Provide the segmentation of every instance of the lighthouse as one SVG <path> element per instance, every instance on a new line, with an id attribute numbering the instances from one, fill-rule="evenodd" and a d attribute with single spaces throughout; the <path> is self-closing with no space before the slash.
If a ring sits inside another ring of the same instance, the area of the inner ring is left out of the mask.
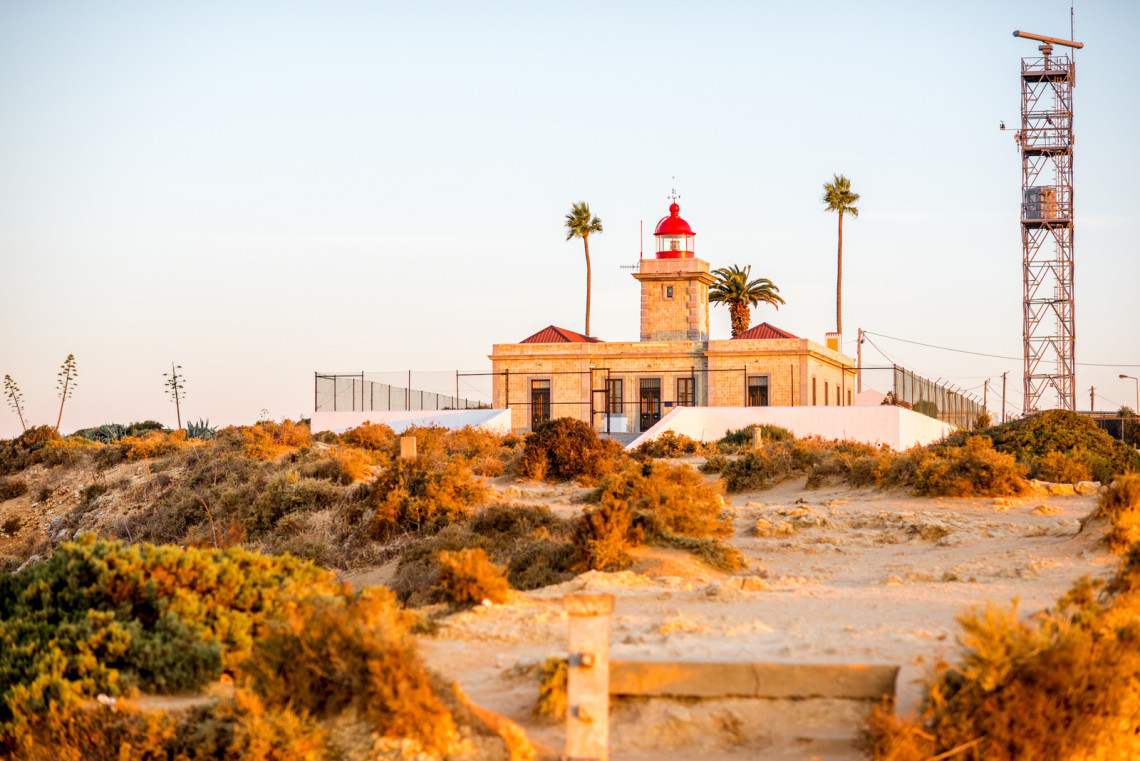
<path id="1" fill-rule="evenodd" d="M 655 230 L 656 250 L 654 259 L 641 259 L 638 271 L 632 275 L 641 283 L 640 341 L 707 341 L 709 336 L 708 288 L 715 280 L 708 263 L 695 256 L 695 233 L 688 222 L 680 216 L 680 208 L 674 197 L 667 216 L 659 221 Z"/>

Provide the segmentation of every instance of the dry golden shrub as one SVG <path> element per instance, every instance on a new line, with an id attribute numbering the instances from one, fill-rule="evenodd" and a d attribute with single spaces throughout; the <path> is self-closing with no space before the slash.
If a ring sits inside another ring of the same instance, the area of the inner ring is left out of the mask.
<path id="1" fill-rule="evenodd" d="M 443 551 L 439 554 L 440 568 L 438 586 L 444 600 L 456 605 L 474 605 L 486 600 L 496 603 L 506 602 L 510 586 L 502 570 L 491 563 L 486 552 L 481 548 L 466 548 L 455 552 Z"/>
<path id="2" fill-rule="evenodd" d="M 176 431 L 153 431 L 138 437 L 129 436 L 121 438 L 118 445 L 124 449 L 128 459 L 133 460 L 152 459 L 175 453 L 186 444 L 186 431 L 181 429 Z"/>
<path id="3" fill-rule="evenodd" d="M 567 659 L 554 657 L 546 660 L 539 667 L 539 693 L 535 708 L 537 714 L 556 721 L 565 721 L 568 705 L 567 695 L 568 667 Z"/>
<path id="4" fill-rule="evenodd" d="M 666 431 L 657 437 L 640 445 L 634 452 L 635 456 L 642 458 L 674 458 L 698 455 L 703 455 L 709 452 L 712 448 L 684 434 L 678 434 L 672 431 Z"/>
<path id="5" fill-rule="evenodd" d="M 1105 517 L 1112 524 L 1104 540 L 1114 552 L 1126 552 L 1140 540 L 1140 474 L 1127 474 L 1117 478 L 1101 493 L 1097 508 L 1084 522 Z"/>
<path id="6" fill-rule="evenodd" d="M 141 711 L 130 701 L 117 698 L 113 708 L 93 701 L 85 704 L 60 701 L 58 695 L 40 712 L 28 712 L 9 737 L 0 738 L 0 748 L 6 758 L 22 761 L 151 761 L 158 758 L 166 758 L 178 730 L 175 720 L 163 712 Z"/>
<path id="7" fill-rule="evenodd" d="M 243 444 L 242 454 L 247 457 L 264 460 L 276 458 L 288 450 L 311 446 L 313 442 L 309 427 L 306 423 L 285 420 L 280 423 L 269 421 L 261 421 L 252 426 L 227 429 L 239 433 Z"/>
<path id="8" fill-rule="evenodd" d="M 287 706 L 323 719 L 351 710 L 370 722 L 378 736 L 395 739 L 410 738 L 419 742 L 427 752 L 445 754 L 456 749 L 460 740 L 453 717 L 434 692 L 430 676 L 416 655 L 409 631 L 413 617 L 399 607 L 392 593 L 383 588 L 369 588 L 357 594 L 308 600 L 307 604 L 288 607 L 279 621 L 266 625 L 247 666 L 251 686 L 269 707 L 280 708 Z"/>
<path id="9" fill-rule="evenodd" d="M 340 447 L 331 454 L 337 462 L 350 483 L 362 481 L 372 475 L 373 458 L 368 451 L 363 449 L 349 446 L 351 447 Z"/>
<path id="10" fill-rule="evenodd" d="M 963 447 L 948 448 L 931 457 L 926 458 L 920 465 L 914 482 L 915 492 L 920 495 L 958 497 L 987 496 L 1002 496 L 1022 494 L 1030 490 L 1025 478 L 1028 468 L 1017 462 L 1014 456 L 996 451 L 991 440 L 983 435 L 968 438 Z"/>
<path id="11" fill-rule="evenodd" d="M 649 462 L 631 466 L 604 478 L 600 485 L 590 496 L 591 501 L 625 508 L 633 514 L 642 512 L 652 514 L 667 531 L 692 537 L 727 536 L 731 534 L 731 522 L 723 515 L 724 501 L 719 483 L 707 483 L 699 472 L 688 466 L 657 462 Z"/>
<path id="12" fill-rule="evenodd" d="M 580 567 L 604 571 L 618 570 L 629 565 L 630 561 L 628 551 L 641 543 L 644 537 L 642 530 L 634 524 L 633 515 L 627 504 L 616 502 L 603 502 L 586 511 L 578 521 L 572 541 L 580 558 Z"/>
<path id="13" fill-rule="evenodd" d="M 339 436 L 340 442 L 349 446 L 369 450 L 379 451 L 391 448 L 397 437 L 392 428 L 384 424 L 374 424 L 370 422 L 366 422 L 355 428 L 347 430 Z"/>
<path id="14" fill-rule="evenodd" d="M 434 453 L 420 455 L 412 459 L 398 459 L 380 474 L 369 488 L 368 503 L 376 510 L 371 532 L 376 539 L 385 539 L 403 532 L 436 531 L 449 523 L 469 516 L 473 507 L 485 501 L 490 493 L 482 481 L 473 474 L 465 459 Z"/>
<path id="15" fill-rule="evenodd" d="M 1116 576 L 1097 595 L 1097 582 L 1080 581 L 1054 609 L 1022 621 L 1015 607 L 988 606 L 961 616 L 963 655 L 958 665 L 944 668 L 930 681 L 920 717 L 903 722 L 881 708 L 872 719 L 866 733 L 866 747 L 875 761 L 905 761 L 956 756 L 1001 761 L 1028 759 L 1120 759 L 1140 756 L 1140 583 L 1140 551 L 1134 546 Z"/>
<path id="16" fill-rule="evenodd" d="M 1075 483 L 1092 479 L 1092 472 L 1087 462 L 1088 453 L 1079 447 L 1069 452 L 1054 451 L 1046 454 L 1036 463 L 1036 474 L 1038 478 L 1049 481 L 1063 483 Z"/>

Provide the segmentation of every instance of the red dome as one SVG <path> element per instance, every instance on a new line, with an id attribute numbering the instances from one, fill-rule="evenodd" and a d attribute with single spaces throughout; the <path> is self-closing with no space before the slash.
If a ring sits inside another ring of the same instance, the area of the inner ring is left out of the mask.
<path id="1" fill-rule="evenodd" d="M 670 215 L 661 219 L 658 224 L 654 234 L 658 236 L 663 235 L 695 235 L 687 222 L 679 216 L 679 205 L 674 202 L 669 208 Z"/>

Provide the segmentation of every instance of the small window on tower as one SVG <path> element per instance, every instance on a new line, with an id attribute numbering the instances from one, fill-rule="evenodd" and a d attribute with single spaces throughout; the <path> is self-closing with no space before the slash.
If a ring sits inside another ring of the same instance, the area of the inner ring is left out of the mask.
<path id="1" fill-rule="evenodd" d="M 674 286 L 666 286 L 665 291 L 665 299 L 672 299 L 674 295 Z"/>

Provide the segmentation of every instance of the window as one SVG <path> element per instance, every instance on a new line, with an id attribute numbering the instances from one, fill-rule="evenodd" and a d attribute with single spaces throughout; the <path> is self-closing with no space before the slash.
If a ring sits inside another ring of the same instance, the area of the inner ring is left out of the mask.
<path id="1" fill-rule="evenodd" d="M 836 390 L 836 406 L 842 406 L 841 393 L 841 389 L 837 385 Z"/>
<path id="2" fill-rule="evenodd" d="M 847 406 L 851 406 L 852 402 L 852 397 L 851 392 L 849 389 L 847 392 Z"/>
<path id="3" fill-rule="evenodd" d="M 824 406 L 828 406 L 829 383 L 826 380 L 824 383 L 824 392 L 823 394 Z"/>
<path id="4" fill-rule="evenodd" d="M 606 380 L 607 403 L 607 409 L 609 414 L 614 415 L 622 414 L 623 408 L 623 381 L 619 378 L 610 378 Z"/>
<path id="5" fill-rule="evenodd" d="M 748 379 L 748 387 L 747 406 L 769 406 L 769 381 L 768 376 L 750 376 Z"/>
<path id="6" fill-rule="evenodd" d="M 674 299 L 674 286 L 670 285 L 671 286 L 663 286 L 663 294 L 665 299 Z"/>
<path id="7" fill-rule="evenodd" d="M 695 406 L 695 380 L 691 377 L 677 378 L 677 402 L 678 406 Z"/>
<path id="8" fill-rule="evenodd" d="M 812 379 L 811 398 L 811 402 L 812 406 L 817 406 L 817 379 L 813 375 Z"/>

